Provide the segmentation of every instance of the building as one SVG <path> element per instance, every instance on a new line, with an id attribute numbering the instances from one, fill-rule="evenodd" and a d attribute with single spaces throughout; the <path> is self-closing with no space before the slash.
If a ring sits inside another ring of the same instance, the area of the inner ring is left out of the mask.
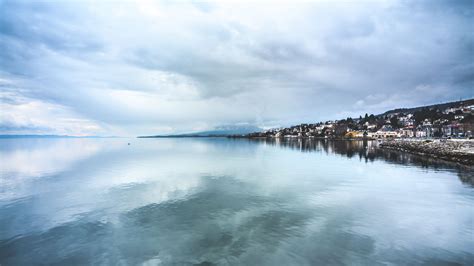
<path id="1" fill-rule="evenodd" d="M 462 135 L 463 131 L 463 129 L 459 123 L 451 123 L 453 124 L 446 125 L 442 127 L 442 132 L 443 136 L 450 137 L 456 137 Z"/>
<path id="2" fill-rule="evenodd" d="M 363 131 L 348 131 L 345 135 L 346 138 L 363 138 L 367 136 L 367 133 Z"/>
<path id="3" fill-rule="evenodd" d="M 380 130 L 370 135 L 374 138 L 382 139 L 389 138 L 395 138 L 399 137 L 399 134 L 397 132 L 393 131 L 384 131 Z"/>
<path id="4" fill-rule="evenodd" d="M 446 109 L 442 112 L 445 114 L 454 113 L 459 110 L 461 109 L 459 108 L 450 108 Z"/>
<path id="5" fill-rule="evenodd" d="M 348 132 L 348 128 L 347 125 L 343 124 L 339 125 L 336 125 L 334 129 L 334 132 L 336 136 L 343 136 Z"/>
<path id="6" fill-rule="evenodd" d="M 399 118 L 399 123 L 405 127 L 412 126 L 413 126 L 415 122 L 414 119 L 413 119 L 411 114 L 410 114 L 406 116 L 404 116 Z"/>
<path id="7" fill-rule="evenodd" d="M 420 138 L 426 138 L 427 136 L 426 132 L 424 130 L 420 130 L 418 128 L 415 132 L 415 137 Z"/>
<path id="8" fill-rule="evenodd" d="M 409 138 L 415 137 L 415 133 L 414 128 L 413 126 L 407 126 L 409 127 L 405 127 L 399 130 L 399 133 L 400 137 Z"/>

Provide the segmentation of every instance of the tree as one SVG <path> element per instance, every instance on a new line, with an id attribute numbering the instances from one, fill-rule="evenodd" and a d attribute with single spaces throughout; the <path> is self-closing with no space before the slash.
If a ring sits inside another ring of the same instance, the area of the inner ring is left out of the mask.
<path id="1" fill-rule="evenodd" d="M 395 129 L 400 127 L 399 122 L 399 120 L 397 116 L 392 116 L 390 119 L 391 126 Z"/>
<path id="2" fill-rule="evenodd" d="M 373 123 L 374 121 L 375 123 L 376 119 L 374 115 L 372 113 L 368 118 L 369 122 Z"/>

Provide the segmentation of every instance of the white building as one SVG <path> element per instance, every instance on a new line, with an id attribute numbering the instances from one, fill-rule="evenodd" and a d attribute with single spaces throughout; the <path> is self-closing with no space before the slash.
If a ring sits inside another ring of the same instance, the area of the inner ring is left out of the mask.
<path id="1" fill-rule="evenodd" d="M 415 133 L 415 137 L 420 138 L 425 138 L 427 136 L 426 131 L 422 130 L 417 130 Z"/>
<path id="2" fill-rule="evenodd" d="M 399 130 L 399 135 L 402 137 L 411 138 L 415 136 L 415 131 L 414 133 L 413 127 L 405 127 L 407 128 L 403 128 Z"/>
<path id="3" fill-rule="evenodd" d="M 375 138 L 395 138 L 399 137 L 399 134 L 397 132 L 393 131 L 378 131 L 374 133 L 372 133 L 372 137 Z"/>

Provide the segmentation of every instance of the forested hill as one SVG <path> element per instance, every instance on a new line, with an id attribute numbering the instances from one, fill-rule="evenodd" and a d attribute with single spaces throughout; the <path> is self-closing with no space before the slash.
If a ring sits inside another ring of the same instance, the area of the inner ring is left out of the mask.
<path id="1" fill-rule="evenodd" d="M 423 110 L 424 109 L 438 109 L 442 110 L 450 108 L 457 108 L 464 105 L 474 105 L 474 98 L 470 99 L 464 100 L 445 103 L 435 104 L 427 106 L 423 106 L 410 108 L 399 108 L 387 111 L 383 113 L 378 115 L 379 116 L 384 116 L 399 113 L 412 113 Z"/>

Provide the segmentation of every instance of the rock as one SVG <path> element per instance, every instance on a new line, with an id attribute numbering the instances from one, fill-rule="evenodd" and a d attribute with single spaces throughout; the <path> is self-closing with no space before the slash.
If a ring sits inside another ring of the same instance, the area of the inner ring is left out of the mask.
<path id="1" fill-rule="evenodd" d="M 434 140 L 424 141 L 418 140 L 392 140 L 380 144 L 381 148 L 396 150 L 417 154 L 423 156 L 429 156 L 435 158 L 451 161 L 467 165 L 474 165 L 474 141 L 470 140 L 450 140 L 446 141 Z"/>

